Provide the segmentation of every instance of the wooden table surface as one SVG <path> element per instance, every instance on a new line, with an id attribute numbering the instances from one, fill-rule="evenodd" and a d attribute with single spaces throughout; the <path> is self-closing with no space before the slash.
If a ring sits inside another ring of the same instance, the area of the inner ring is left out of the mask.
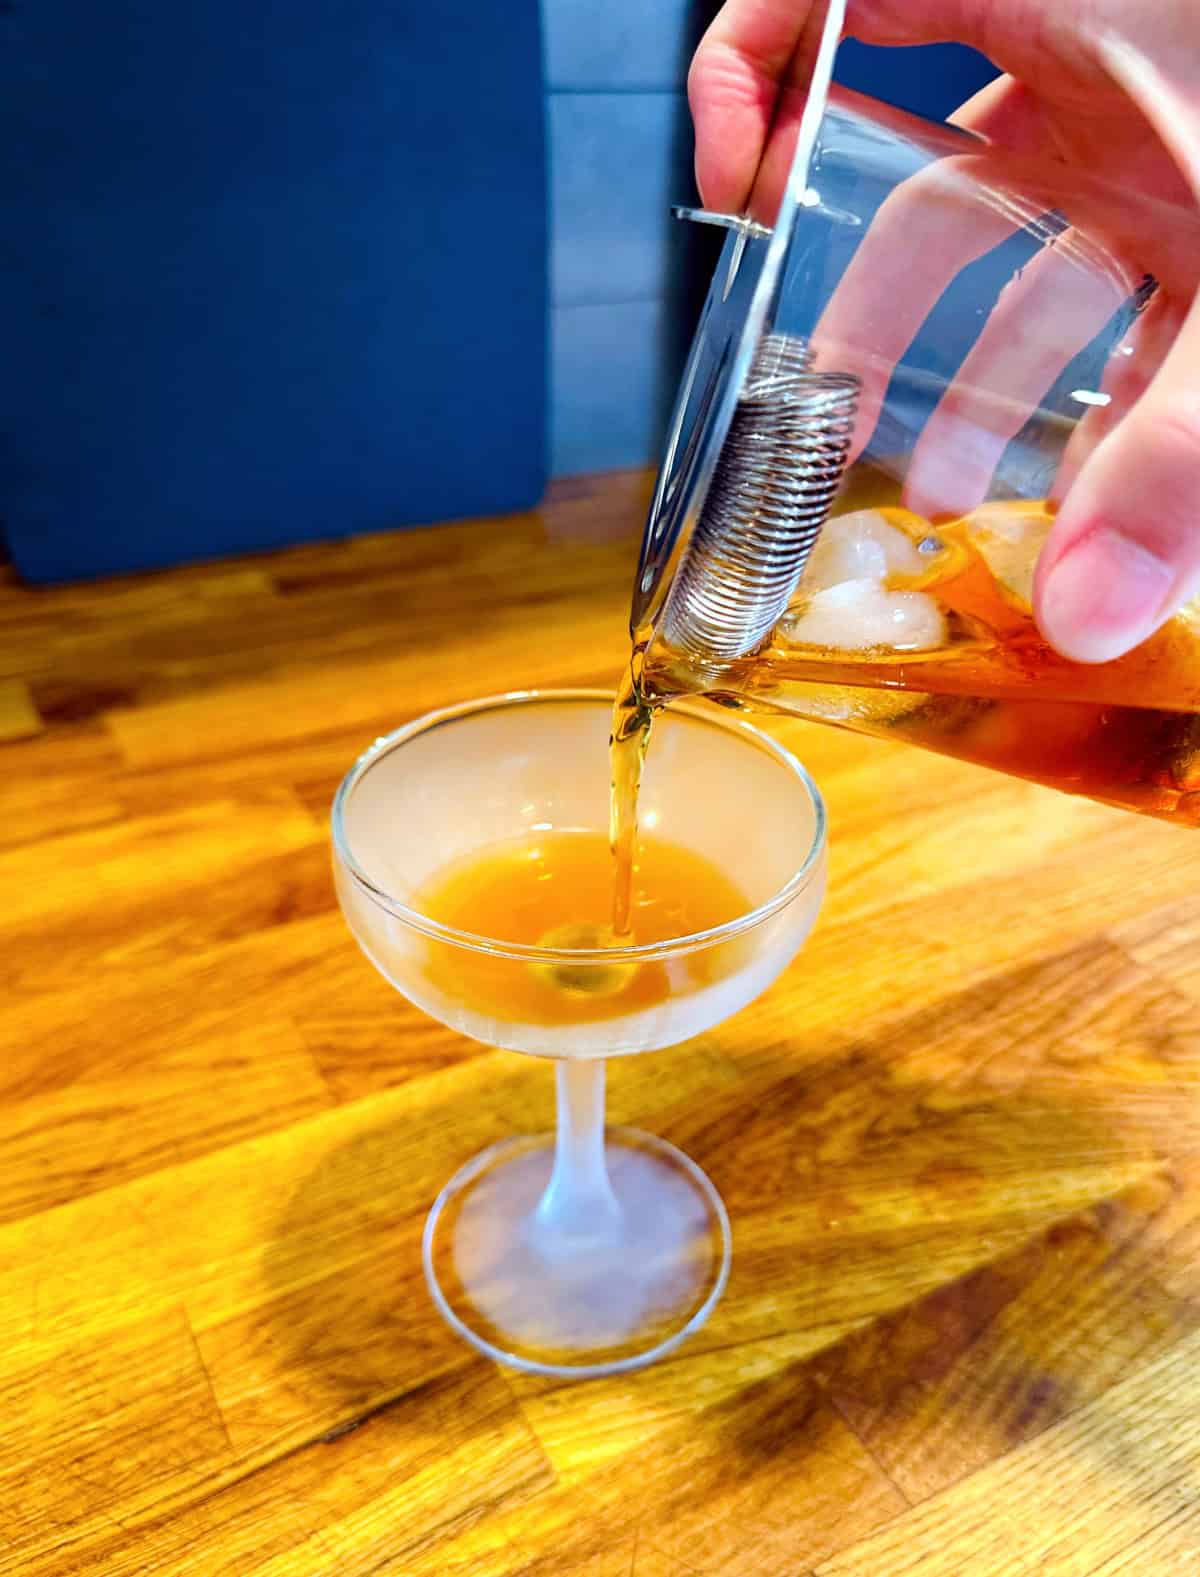
<path id="1" fill-rule="evenodd" d="M 488 1141 L 550 1123 L 553 1085 L 545 1064 L 466 1043 L 407 1006 L 361 959 L 336 911 L 329 870 L 326 809 L 342 771 L 372 737 L 433 705 L 510 687 L 614 682 L 644 478 L 560 487 L 540 516 L 380 537 L 74 589 L 1 589 L 0 1074 L 0 1574 L 219 1577 L 545 1577 L 663 1577 L 691 1573 L 835 1577 L 1179 1577 L 1200 1567 L 1200 838 L 911 751 L 795 724 L 782 730 L 822 782 L 832 818 L 832 887 L 821 925 L 794 967 L 762 1001 L 700 1042 L 612 1067 L 612 1112 L 678 1141 L 710 1171 L 731 1209 L 736 1251 L 729 1291 L 706 1329 L 666 1363 L 631 1377 L 566 1387 L 507 1374 L 457 1342 L 428 1304 L 417 1257 L 423 1215 L 443 1179 Z"/>

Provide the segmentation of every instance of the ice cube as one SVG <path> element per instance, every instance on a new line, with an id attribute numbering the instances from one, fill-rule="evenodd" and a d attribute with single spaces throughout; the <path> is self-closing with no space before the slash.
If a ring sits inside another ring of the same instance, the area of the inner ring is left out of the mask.
<path id="1" fill-rule="evenodd" d="M 801 591 L 815 592 L 844 583 L 865 580 L 880 582 L 893 575 L 920 576 L 927 567 L 910 536 L 875 510 L 860 510 L 827 521 L 810 556 L 801 584 Z"/>
<path id="2" fill-rule="evenodd" d="M 921 592 L 889 592 L 878 579 L 863 578 L 844 581 L 817 591 L 804 606 L 789 614 L 784 631 L 789 642 L 832 648 L 843 651 L 892 650 L 915 651 L 937 649 L 948 638 L 945 618 L 935 599 Z"/>
<path id="3" fill-rule="evenodd" d="M 1019 501 L 986 503 L 967 518 L 969 536 L 1009 601 L 1026 613 L 1032 611 L 1033 583 L 1037 560 L 1052 525 L 1052 517 L 1042 504 Z"/>

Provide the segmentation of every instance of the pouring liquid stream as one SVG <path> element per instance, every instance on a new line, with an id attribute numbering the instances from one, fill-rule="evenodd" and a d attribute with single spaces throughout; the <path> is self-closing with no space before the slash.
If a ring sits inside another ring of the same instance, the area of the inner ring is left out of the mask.
<path id="1" fill-rule="evenodd" d="M 635 638 L 629 663 L 624 673 L 615 698 L 610 743 L 610 841 L 614 862 L 614 879 L 611 929 L 618 945 L 628 942 L 632 934 L 633 894 L 638 837 L 638 804 L 643 766 L 652 728 L 653 712 L 642 691 L 642 672 L 646 643 Z"/>

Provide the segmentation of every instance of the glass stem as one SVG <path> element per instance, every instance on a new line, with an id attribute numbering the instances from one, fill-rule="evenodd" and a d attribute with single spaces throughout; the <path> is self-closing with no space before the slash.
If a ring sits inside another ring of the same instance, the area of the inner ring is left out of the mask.
<path id="1" fill-rule="evenodd" d="M 557 1063 L 557 1121 L 554 1165 L 550 1181 L 537 1209 L 539 1224 L 575 1240 L 610 1233 L 620 1220 L 620 1210 L 609 1179 L 605 1159 L 605 1061 L 598 1059 L 564 1059 Z"/>

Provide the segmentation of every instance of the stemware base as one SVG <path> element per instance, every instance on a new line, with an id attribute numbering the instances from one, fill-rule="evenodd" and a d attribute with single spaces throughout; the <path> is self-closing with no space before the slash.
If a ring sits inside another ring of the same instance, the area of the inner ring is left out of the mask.
<path id="1" fill-rule="evenodd" d="M 580 1380 L 637 1369 L 664 1356 L 706 1322 L 728 1278 L 731 1244 L 727 1212 L 711 1181 L 695 1163 L 667 1141 L 631 1128 L 610 1128 L 605 1132 L 604 1159 L 608 1189 L 585 1209 L 556 1210 L 552 1183 L 556 1142 L 553 1134 L 502 1141 L 469 1161 L 442 1190 L 426 1222 L 423 1247 L 425 1275 L 435 1304 L 454 1330 L 483 1353 L 518 1370 Z"/>

